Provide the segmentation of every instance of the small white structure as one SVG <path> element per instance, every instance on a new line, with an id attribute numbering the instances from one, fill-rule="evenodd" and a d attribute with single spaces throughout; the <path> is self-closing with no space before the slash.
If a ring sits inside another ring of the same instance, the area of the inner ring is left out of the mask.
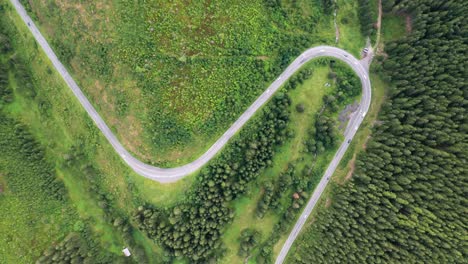
<path id="1" fill-rule="evenodd" d="M 122 251 L 126 257 L 132 256 L 131 255 L 131 254 L 128 248 L 123 249 Z"/>

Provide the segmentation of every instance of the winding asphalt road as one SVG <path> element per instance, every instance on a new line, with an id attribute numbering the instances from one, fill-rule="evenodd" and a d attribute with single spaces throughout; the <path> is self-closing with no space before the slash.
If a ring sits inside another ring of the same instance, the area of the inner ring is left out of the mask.
<path id="1" fill-rule="evenodd" d="M 370 103 L 371 88 L 366 65 L 352 56 L 351 54 L 338 48 L 326 46 L 320 46 L 308 49 L 292 62 L 287 68 L 256 100 L 206 152 L 194 161 L 183 166 L 172 168 L 160 168 L 146 164 L 132 156 L 122 145 L 83 93 L 64 66 L 59 60 L 56 55 L 25 10 L 18 0 L 10 0 L 21 17 L 26 24 L 38 43 L 44 51 L 76 97 L 115 150 L 127 164 L 138 174 L 153 180 L 161 182 L 174 182 L 198 170 L 210 160 L 222 149 L 232 136 L 236 134 L 249 119 L 253 116 L 255 112 L 265 104 L 272 96 L 287 80 L 292 75 L 301 68 L 303 64 L 315 58 L 325 56 L 334 57 L 347 63 L 358 75 L 363 85 L 363 95 L 359 110 L 364 113 L 368 110 Z M 353 129 L 347 129 L 345 134 L 346 138 L 345 142 L 354 136 L 355 131 L 354 127 L 358 127 L 362 120 L 362 115 L 357 115 L 352 117 L 349 123 Z M 332 163 L 338 163 L 341 157 L 340 153 L 346 151 L 347 145 L 341 147 Z"/>
<path id="2" fill-rule="evenodd" d="M 275 264 L 281 264 L 285 259 L 293 243 L 299 234 L 307 219 L 307 218 L 311 213 L 323 192 L 335 170 L 342 158 L 365 116 L 370 106 L 371 94 L 371 88 L 367 69 L 373 54 L 369 54 L 365 59 L 359 62 L 359 64 L 365 67 L 365 73 L 362 75 L 355 69 L 361 80 L 363 88 L 363 92 L 361 102 L 358 110 L 353 113 L 344 134 L 346 138 L 340 146 L 317 186 L 298 220 L 297 221 L 288 238 L 284 244 L 280 253 L 277 257 Z"/>
<path id="3" fill-rule="evenodd" d="M 368 69 L 372 53 L 366 59 L 358 60 L 349 53 L 339 48 L 327 46 L 320 46 L 308 49 L 293 61 L 287 68 L 255 101 L 207 151 L 196 160 L 183 166 L 172 168 L 158 168 L 142 162 L 131 155 L 122 145 L 83 93 L 56 55 L 18 0 L 10 0 L 18 13 L 26 24 L 38 43 L 44 51 L 76 97 L 115 150 L 121 157 L 127 165 L 140 175 L 159 182 L 174 182 L 200 169 L 220 151 L 236 132 L 240 130 L 243 126 L 272 96 L 287 80 L 307 62 L 318 57 L 333 57 L 346 63 L 353 69 L 360 79 L 362 84 L 362 97 L 359 107 L 352 115 L 344 134 L 345 139 L 339 148 L 308 203 L 285 243 L 276 261 L 279 264 L 283 262 L 291 246 L 329 181 L 330 178 L 341 160 L 357 130 L 364 118 L 370 106 L 371 96 L 371 86 L 369 78 Z"/>

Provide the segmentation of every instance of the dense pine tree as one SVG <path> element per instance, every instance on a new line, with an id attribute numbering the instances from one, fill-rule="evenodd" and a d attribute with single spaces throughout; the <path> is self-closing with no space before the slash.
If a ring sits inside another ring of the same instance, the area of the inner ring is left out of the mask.
<path id="1" fill-rule="evenodd" d="M 232 147 L 223 152 L 222 156 L 212 162 L 210 166 L 201 172 L 199 184 L 192 192 L 186 202 L 169 209 L 154 208 L 150 206 L 140 206 L 135 214 L 134 220 L 147 235 L 157 241 L 175 257 L 186 256 L 194 263 L 205 263 L 214 261 L 222 255 L 222 248 L 220 239 L 222 230 L 234 215 L 233 211 L 228 202 L 244 193 L 247 183 L 255 179 L 262 170 L 271 163 L 271 159 L 274 153 L 275 146 L 285 141 L 288 135 L 287 123 L 290 115 L 289 108 L 291 101 L 287 95 L 280 93 L 273 100 L 272 104 L 263 112 L 262 119 L 241 132 L 241 138 L 233 143 Z M 246 238 L 245 250 L 240 254 L 247 254 L 253 245 L 252 241 L 258 236 L 250 233 Z"/>
<path id="2" fill-rule="evenodd" d="M 329 209 L 320 213 L 317 220 L 296 242 L 297 250 L 290 255 L 287 263 L 465 263 L 467 258 L 466 235 L 468 223 L 466 213 L 468 180 L 467 176 L 468 128 L 466 75 L 467 61 L 466 57 L 468 29 L 464 19 L 468 11 L 468 5 L 463 1 L 422 0 L 416 1 L 402 0 L 393 9 L 410 13 L 413 19 L 413 30 L 408 37 L 386 45 L 389 57 L 384 64 L 384 72 L 395 87 L 391 91 L 390 97 L 379 116 L 379 121 L 364 153 L 358 157 L 353 178 L 347 186 L 337 188 L 333 204 Z"/>

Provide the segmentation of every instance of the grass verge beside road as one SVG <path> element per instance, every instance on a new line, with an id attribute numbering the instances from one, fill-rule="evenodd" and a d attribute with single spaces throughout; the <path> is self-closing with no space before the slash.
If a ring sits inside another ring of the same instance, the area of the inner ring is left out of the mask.
<path id="1" fill-rule="evenodd" d="M 347 181 L 354 168 L 354 157 L 365 149 L 365 144 L 371 135 L 373 123 L 378 122 L 377 116 L 383 103 L 385 100 L 386 94 L 390 88 L 387 83 L 383 81 L 379 74 L 377 73 L 371 67 L 371 72 L 370 76 L 372 85 L 372 98 L 370 108 L 360 128 L 351 142 L 347 152 L 340 163 L 332 177 L 329 185 L 324 191 L 317 204 L 317 205 L 309 216 L 299 236 L 306 236 L 308 229 L 313 228 L 314 221 L 318 212 L 327 209 L 333 201 L 333 191 L 335 188 L 339 188 Z M 299 245 L 294 242 L 287 256 L 293 255 Z M 287 237 L 285 237 L 278 245 L 275 249 L 275 256 L 280 252 L 282 244 L 283 244 Z"/>
<path id="2" fill-rule="evenodd" d="M 265 242 L 272 230 L 274 225 L 280 220 L 281 215 L 274 212 L 270 212 L 261 219 L 257 219 L 256 210 L 263 191 L 260 184 L 266 180 L 276 179 L 288 167 L 288 163 L 296 161 L 302 154 L 304 147 L 303 143 L 307 136 L 307 131 L 310 125 L 314 123 L 315 115 L 320 109 L 323 104 L 322 97 L 335 88 L 323 86 L 328 82 L 327 75 L 330 69 L 326 66 L 315 66 L 311 77 L 300 86 L 288 93 L 292 99 L 291 110 L 291 119 L 289 126 L 294 132 L 294 137 L 286 143 L 277 151 L 273 161 L 273 166 L 265 170 L 257 180 L 257 184 L 251 186 L 244 197 L 235 202 L 234 206 L 236 215 L 234 221 L 228 228 L 223 236 L 223 240 L 228 250 L 226 257 L 223 259 L 223 263 L 241 263 L 244 259 L 238 255 L 239 247 L 239 236 L 242 230 L 248 228 L 256 229 L 262 233 L 262 242 Z M 303 113 L 297 113 L 295 106 L 300 103 L 304 104 L 306 111 Z M 308 159 L 301 162 L 305 164 L 312 161 Z"/>
<path id="3" fill-rule="evenodd" d="M 360 58 L 362 50 L 366 43 L 365 37 L 361 34 L 359 21 L 358 18 L 358 5 L 357 1 L 339 0 L 336 1 L 337 9 L 337 23 L 339 31 L 339 40 L 337 46 L 346 50 L 352 54 L 357 58 Z"/>
<path id="4" fill-rule="evenodd" d="M 117 3 L 110 1 L 91 2 L 59 1 L 22 1 L 75 79 L 126 148 L 144 161 L 151 161 L 158 166 L 169 167 L 184 164 L 197 158 L 247 107 L 287 65 L 301 51 L 317 43 L 333 44 L 334 34 L 331 17 L 323 13 L 321 6 L 313 2 L 303 0 L 275 5 L 267 5 L 262 1 L 257 0 L 236 4 L 231 1 L 218 1 L 202 4 L 195 2 L 187 4 L 159 2 L 147 2 L 136 5 L 131 1 L 121 1 Z"/>
<path id="5" fill-rule="evenodd" d="M 80 218 L 90 223 L 102 246 L 116 254 L 121 255 L 121 249 L 125 244 L 119 233 L 104 215 L 103 209 L 94 196 L 89 193 L 89 189 L 98 184 L 102 188 L 98 191 L 117 205 L 119 209 L 129 214 L 134 210 L 133 204 L 138 200 L 139 188 L 143 186 L 161 192 L 170 193 L 163 186 L 152 181 L 148 182 L 142 181 L 132 182 L 132 178 L 140 180 L 141 176 L 136 175 L 125 166 L 94 125 L 58 74 L 51 70 L 52 66 L 41 50 L 35 44 L 26 27 L 14 11 L 8 7 L 3 11 L 2 24 L 13 34 L 11 40 L 14 49 L 20 51 L 15 54 L 27 63 L 23 72 L 27 72 L 30 83 L 18 83 L 16 76 L 12 76 L 11 86 L 14 96 L 14 102 L 4 106 L 3 110 L 7 115 L 28 125 L 28 129 L 32 134 L 46 149 L 46 157 L 55 166 L 58 177 L 62 179 L 68 191 L 71 202 L 75 207 Z M 81 160 L 93 166 L 100 172 L 93 181 L 88 181 L 83 178 L 84 168 L 79 165 L 70 165 L 75 160 Z M 174 188 L 173 194 L 177 192 L 184 192 L 182 188 Z M 134 231 L 137 236 L 139 231 Z"/>

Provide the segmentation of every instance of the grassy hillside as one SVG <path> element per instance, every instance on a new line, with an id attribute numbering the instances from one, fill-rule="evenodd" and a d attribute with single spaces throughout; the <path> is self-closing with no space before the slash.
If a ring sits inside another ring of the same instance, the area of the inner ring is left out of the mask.
<path id="1" fill-rule="evenodd" d="M 63 181 L 63 173 L 69 177 L 74 177 L 70 170 L 58 170 L 55 160 L 50 157 L 48 151 L 36 136 L 32 133 L 28 123 L 12 112 L 19 110 L 16 104 L 21 96 L 34 99 L 38 94 L 38 86 L 24 57 L 19 54 L 14 39 L 17 32 L 12 28 L 9 19 L 2 15 L 0 19 L 0 173 L 0 231 L 2 235 L 0 239 L 0 263 L 31 263 L 36 261 L 46 250 L 58 260 L 63 259 L 58 254 L 74 254 L 70 258 L 83 260 L 88 258 L 110 262 L 118 259 L 120 255 L 119 248 L 115 243 L 119 241 L 118 236 L 109 231 L 107 224 L 103 224 L 101 218 L 94 218 L 100 212 L 84 214 L 84 210 L 93 211 L 92 207 L 88 206 L 81 209 L 77 208 Z M 52 246 L 63 242 L 69 246 L 67 249 Z M 81 199 L 86 199 L 86 193 L 81 193 Z M 80 186 L 74 186 L 75 190 L 80 190 Z M 72 244 L 74 250 L 68 251 Z"/>
<path id="2" fill-rule="evenodd" d="M 33 263 L 52 242 L 59 241 L 72 230 L 73 225 L 80 220 L 67 199 L 63 197 L 65 190 L 60 181 L 56 181 L 56 176 L 51 166 L 44 160 L 43 153 L 35 142 L 31 140 L 31 135 L 27 133 L 21 125 L 1 114 L 0 119 L 0 146 L 2 150 L 0 154 L 0 227 L 2 234 L 0 238 L 0 263 Z"/>
<path id="3" fill-rule="evenodd" d="M 23 0 L 47 38 L 106 121 L 116 132 L 119 138 L 128 149 L 144 160 L 163 166 L 171 166 L 188 162 L 199 156 L 248 106 L 295 56 L 305 49 L 319 43 L 333 44 L 335 36 L 331 14 L 324 12 L 321 1 L 219 1 L 166 3 L 153 1 L 135 4 L 131 1 L 101 1 L 97 2 L 67 1 L 29 1 Z"/>
<path id="4" fill-rule="evenodd" d="M 222 165 L 222 160 L 216 160 L 197 177 L 190 177 L 175 184 L 163 185 L 145 179 L 135 174 L 123 164 L 83 110 L 29 34 L 26 27 L 6 1 L 1 1 L 1 24 L 8 36 L 0 39 L 1 44 L 8 38 L 11 49 L 3 59 L 9 63 L 8 83 L 9 91 L 1 110 L 5 117 L 27 126 L 27 131 L 44 150 L 46 164 L 52 168 L 54 177 L 64 185 L 67 202 L 51 203 L 47 200 L 35 199 L 37 211 L 48 212 L 54 223 L 63 222 L 58 229 L 51 230 L 51 237 L 43 236 L 49 225 L 36 223 L 38 247 L 27 253 L 26 263 L 32 261 L 49 245 L 48 253 L 53 251 L 56 244 L 92 244 L 87 247 L 106 248 L 105 257 L 114 258 L 121 255 L 122 247 L 129 246 L 136 262 L 183 261 L 189 259 L 180 256 L 179 245 L 164 244 L 156 237 L 157 244 L 153 243 L 154 234 L 145 229 L 134 229 L 140 221 L 130 216 L 140 211 L 139 207 L 161 210 L 171 225 L 180 218 L 175 217 L 179 209 L 188 215 L 187 208 L 217 207 L 199 204 L 203 196 L 207 202 L 215 197 L 211 192 L 222 184 L 221 173 L 213 174 L 212 169 Z M 340 140 L 337 130 L 337 112 L 346 104 L 352 103 L 357 94 L 347 95 L 347 91 L 356 88 L 355 76 L 336 62 L 331 68 L 329 59 L 322 59 L 308 65 L 313 75 L 302 73 L 293 78 L 276 99 L 270 102 L 265 114 L 260 113 L 219 156 L 236 158 L 251 157 L 243 166 L 250 166 L 258 156 L 263 156 L 259 162 L 251 168 L 255 173 L 245 171 L 240 168 L 235 176 L 229 175 L 230 193 L 222 194 L 225 199 L 219 213 L 230 219 L 215 228 L 206 236 L 222 245 L 212 254 L 226 262 L 241 260 L 246 252 L 251 256 L 250 262 L 270 259 L 273 246 L 279 238 L 274 235 L 286 233 L 334 149 L 334 144 Z M 312 9 L 299 3 L 282 5 L 285 11 L 267 12 L 279 31 L 292 36 L 282 40 L 289 45 L 296 44 L 294 28 L 308 27 L 295 10 L 300 7 L 308 16 L 316 14 L 317 2 Z M 11 202 L 10 176 L 22 172 L 15 167 L 21 167 L 23 157 L 3 159 L 13 167 L 5 171 L 0 171 L 0 183 L 8 204 L 13 204 L 6 213 L 18 210 L 20 201 Z M 246 225 L 246 219 L 262 223 L 262 239 L 258 244 L 244 252 L 240 252 L 240 234 L 246 228 L 259 229 L 259 225 Z M 110 75 L 108 82 L 139 83 L 154 77 L 161 72 L 149 72 L 144 66 L 142 72 L 123 71 L 136 80 L 129 80 L 127 75 Z M 237 61 L 226 59 L 238 56 L 238 62 L 250 61 L 248 54 L 213 55 L 213 61 L 221 60 L 230 67 Z M 274 186 L 274 193 L 279 198 L 265 207 L 259 204 L 266 199 L 265 193 L 267 182 Z M 177 235 L 187 227 L 175 225 L 174 240 L 181 241 L 194 238 Z M 90 57 L 83 55 L 84 68 L 100 66 L 101 61 L 91 61 Z M 190 230 L 196 233 L 198 220 L 213 221 L 208 217 L 200 217 L 201 213 L 196 219 L 186 222 L 195 226 Z M 157 57 L 154 61 L 169 68 L 173 67 L 171 59 Z M 268 59 L 263 57 L 265 72 L 278 71 Z M 290 50 L 280 45 L 285 50 L 284 63 L 302 48 Z M 11 244 L 9 260 L 25 249 Z M 82 243 L 76 238 L 75 233 L 93 237 L 92 242 Z M 25 234 L 16 233 L 22 238 L 32 230 L 23 223 L 18 223 L 18 229 L 24 230 Z M 330 40 L 325 26 L 313 34 Z M 193 60 L 200 63 L 197 59 L 187 56 L 176 64 L 181 67 Z M 98 68 L 77 74 L 104 76 Z M 209 68 L 203 64 L 192 64 L 193 72 Z M 273 133 L 280 133 L 270 139 L 271 146 L 263 148 L 264 141 Z M 5 229 L 12 225 L 15 218 L 5 217 Z M 115 48 L 116 57 L 108 56 L 118 62 L 121 46 Z M 75 36 L 69 43 L 80 43 L 84 40 Z M 121 41 L 131 52 L 135 45 Z M 338 77 L 329 79 L 329 70 L 335 71 Z M 19 185 L 35 184 L 23 178 Z M 136 61 L 139 51 L 128 55 Z M 354 85 L 344 87 L 344 80 L 351 81 Z M 106 114 L 120 114 L 115 111 L 100 111 Z M 308 165 L 315 160 L 315 166 L 312 171 Z M 285 17 L 295 22 L 290 24 L 284 22 Z M 103 92 L 97 98 L 105 100 L 106 96 Z M 323 96 L 334 94 L 334 99 L 328 96 L 324 103 Z M 22 212 L 21 219 L 27 218 L 27 212 Z M 213 234 L 227 234 L 225 239 Z M 204 58 L 203 63 L 212 63 L 210 59 Z M 297 192 L 301 198 L 290 198 Z M 133 100 L 131 96 L 123 95 L 124 99 Z M 249 144 L 253 140 L 258 141 L 256 146 Z M 59 217 L 56 213 L 61 210 L 65 213 Z M 141 110 L 129 110 L 133 105 L 122 113 Z M 118 76 L 124 76 L 127 80 L 123 82 Z M 97 46 L 88 44 L 91 51 Z M 330 87 L 324 87 L 325 82 L 331 83 Z M 81 30 L 79 34 L 85 34 L 88 30 Z M 88 82 L 87 77 L 78 82 Z M 264 154 L 258 149 L 268 149 Z M 203 45 L 192 42 L 192 46 Z M 148 46 L 137 46 L 144 50 Z M 24 175 L 35 175 L 32 171 Z M 33 193 L 42 192 L 34 188 Z M 103 46 L 114 48 L 112 44 Z M 47 216 L 39 215 L 47 221 Z M 205 53 L 213 52 L 206 48 Z M 197 78 L 189 75 L 190 80 Z"/>
<path id="5" fill-rule="evenodd" d="M 9 217 L 2 218 L 2 232 L 14 232 L 17 237 L 8 236 L 4 238 L 16 242 L 28 239 L 28 235 L 37 239 L 30 242 L 37 244 L 28 254 L 25 248 L 17 247 L 13 244 L 9 247 L 2 247 L 2 250 L 9 250 L 8 257 L 20 256 L 22 251 L 26 257 L 19 263 L 28 263 L 44 250 L 44 246 L 59 242 L 71 231 L 75 231 L 75 224 L 81 221 L 77 228 L 97 243 L 95 248 L 104 248 L 114 256 L 121 256 L 122 247 L 128 245 L 135 248 L 135 253 L 144 248 L 153 253 L 152 257 L 156 257 L 157 250 L 146 240 L 138 239 L 141 234 L 126 224 L 114 225 L 117 218 L 125 219 L 132 210 L 131 203 L 135 200 L 140 186 L 144 185 L 146 190 L 156 191 L 161 186 L 131 173 L 120 161 L 108 144 L 95 129 L 94 125 L 66 87 L 60 77 L 52 70 L 52 66 L 40 51 L 15 13 L 7 5 L 1 10 L 2 14 L 0 21 L 2 53 L 0 57 L 2 65 L 2 88 L 6 89 L 1 106 L 2 120 L 13 120 L 5 123 L 4 135 L 5 143 L 22 145 L 9 139 L 15 135 L 8 134 L 9 129 L 15 129 L 16 123 L 22 124 L 30 135 L 27 139 L 35 142 L 44 153 L 43 165 L 36 165 L 50 170 L 51 177 L 65 188 L 62 194 L 67 198 L 58 202 L 50 201 L 45 197 L 54 196 L 39 188 L 42 184 L 35 181 L 40 174 L 25 164 L 31 153 L 13 153 L 6 152 L 10 145 L 6 145 L 0 161 L 6 164 L 0 172 L 2 188 L 5 194 L 2 201 L 2 212 Z M 21 195 L 11 189 L 13 179 L 18 181 L 14 183 L 27 194 Z M 19 207 L 20 203 L 31 204 L 30 209 L 26 211 Z M 49 228 L 49 223 L 58 223 L 53 228 Z M 38 220 L 28 221 L 33 215 Z M 176 190 L 183 193 L 183 187 Z M 16 229 L 8 230 L 14 224 Z M 14 209 L 21 213 L 13 214 Z M 22 175 L 21 179 L 14 175 Z M 52 194 L 56 192 L 53 188 Z"/>

